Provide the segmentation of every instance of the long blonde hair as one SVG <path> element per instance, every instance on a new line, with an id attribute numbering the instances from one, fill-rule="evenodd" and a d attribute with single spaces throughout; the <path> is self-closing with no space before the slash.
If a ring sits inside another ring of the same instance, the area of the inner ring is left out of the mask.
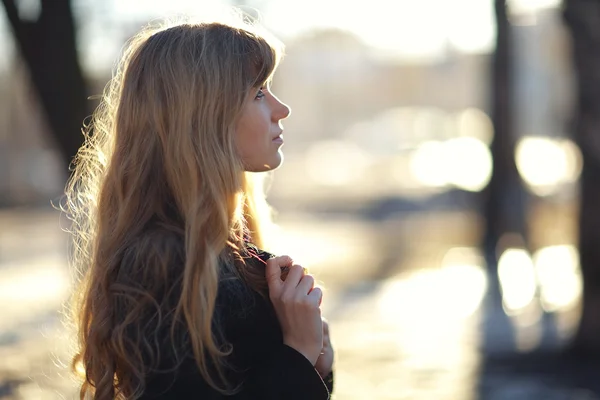
<path id="1" fill-rule="evenodd" d="M 86 371 L 80 394 L 81 398 L 91 395 L 95 399 L 138 398 L 144 390 L 144 379 L 160 362 L 159 332 L 168 331 L 173 346 L 179 328 L 183 328 L 201 374 L 210 385 L 223 393 L 230 392 L 224 373 L 224 360 L 231 350 L 220 346 L 211 327 L 221 265 L 224 257 L 240 248 L 248 235 L 257 246 L 264 246 L 260 225 L 264 220 L 258 210 L 267 208 L 264 196 L 255 185 L 253 174 L 244 171 L 234 147 L 234 126 L 250 91 L 270 80 L 280 58 L 282 44 L 239 17 L 234 23 L 182 22 L 148 26 L 128 42 L 113 76 L 91 121 L 84 131 L 86 139 L 75 160 L 73 174 L 67 187 L 66 211 L 73 220 L 74 248 L 72 262 L 79 273 L 80 283 L 73 299 L 74 322 L 78 330 L 78 350 L 73 360 L 73 369 Z M 249 270 L 240 272 L 254 288 L 264 288 L 264 274 Z"/>

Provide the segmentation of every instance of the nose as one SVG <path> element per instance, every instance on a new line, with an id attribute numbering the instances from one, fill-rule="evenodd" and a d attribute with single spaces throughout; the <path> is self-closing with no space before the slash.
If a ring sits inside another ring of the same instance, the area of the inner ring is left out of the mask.
<path id="1" fill-rule="evenodd" d="M 274 96 L 275 104 L 273 110 L 273 118 L 276 122 L 277 121 L 287 118 L 291 113 L 291 108 L 287 105 Z"/>

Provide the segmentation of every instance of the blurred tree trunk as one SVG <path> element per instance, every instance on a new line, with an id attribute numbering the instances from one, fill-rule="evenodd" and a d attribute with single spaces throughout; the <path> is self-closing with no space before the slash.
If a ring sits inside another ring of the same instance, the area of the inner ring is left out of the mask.
<path id="1" fill-rule="evenodd" d="M 69 0 L 40 0 L 41 12 L 37 21 L 22 20 L 19 16 L 18 9 L 14 0 L 2 0 L 16 42 L 29 71 L 31 81 L 38 94 L 51 133 L 63 157 L 66 167 L 82 143 L 81 127 L 84 119 L 89 113 L 86 102 L 86 87 L 82 71 L 78 61 L 74 20 Z"/>
<path id="2" fill-rule="evenodd" d="M 488 271 L 489 281 L 486 310 L 483 323 L 483 352 L 489 355 L 498 352 L 509 351 L 515 347 L 515 339 L 513 329 L 504 310 L 498 272 L 499 243 L 504 234 L 515 234 L 525 237 L 524 198 L 524 193 L 514 159 L 514 143 L 515 139 L 512 107 L 513 101 L 513 81 L 511 72 L 512 40 L 507 14 L 505 0 L 494 0 L 497 28 L 496 48 L 491 61 L 491 114 L 494 130 L 494 136 L 490 148 L 493 160 L 493 168 L 491 180 L 482 195 L 482 213 L 485 220 L 485 228 L 482 245 Z"/>
<path id="3" fill-rule="evenodd" d="M 600 356 L 600 183 L 600 0 L 564 0 L 564 18 L 572 37 L 572 56 L 577 78 L 577 102 L 574 118 L 574 138 L 581 150 L 584 164 L 580 184 L 579 249 L 583 280 L 583 312 L 579 327 L 573 343 L 573 350 L 581 354 Z"/>
<path id="4" fill-rule="evenodd" d="M 515 138 L 512 107 L 513 101 L 513 84 L 511 63 L 512 49 L 510 26 L 507 17 L 506 5 L 504 0 L 495 0 L 495 7 L 497 26 L 497 37 L 496 48 L 492 60 L 492 90 L 491 94 L 492 106 L 492 120 L 494 128 L 494 137 L 490 147 L 493 159 L 493 170 L 490 182 L 484 193 L 483 212 L 486 224 L 483 247 L 492 278 L 492 286 L 497 286 L 497 246 L 500 239 L 504 234 L 513 233 L 525 238 L 525 194 L 515 162 L 514 152 L 515 146 Z"/>

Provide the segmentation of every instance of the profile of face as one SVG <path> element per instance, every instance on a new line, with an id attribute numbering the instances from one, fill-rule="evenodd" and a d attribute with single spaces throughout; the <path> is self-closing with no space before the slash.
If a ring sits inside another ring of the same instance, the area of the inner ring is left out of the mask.
<path id="1" fill-rule="evenodd" d="M 281 120 L 287 118 L 291 112 L 290 108 L 279 100 L 271 91 L 268 86 L 252 89 L 249 95 L 236 125 L 235 136 L 235 144 L 237 152 L 243 163 L 245 170 L 251 172 L 262 172 L 276 169 L 281 165 L 283 158 L 281 151 L 283 141 Z"/>

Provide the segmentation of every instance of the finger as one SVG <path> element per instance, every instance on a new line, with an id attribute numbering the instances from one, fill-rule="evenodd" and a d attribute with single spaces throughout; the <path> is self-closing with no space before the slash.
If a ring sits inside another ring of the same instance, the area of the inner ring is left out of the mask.
<path id="1" fill-rule="evenodd" d="M 286 287 L 294 288 L 297 287 L 304 274 L 304 269 L 299 265 L 295 264 L 290 267 L 290 268 L 287 276 L 285 280 L 285 283 Z"/>
<path id="2" fill-rule="evenodd" d="M 281 267 L 284 267 L 292 265 L 293 261 L 289 256 L 278 256 L 270 259 L 266 261 L 266 268 L 265 272 L 267 283 L 270 289 L 280 287 L 284 284 L 281 280 Z"/>
<path id="3" fill-rule="evenodd" d="M 322 319 L 323 327 L 323 333 L 326 335 L 330 334 L 329 333 L 329 326 L 328 321 L 324 318 Z"/>
<path id="4" fill-rule="evenodd" d="M 302 295 L 308 295 L 314 287 L 314 281 L 315 283 L 313 276 L 309 275 L 304 275 L 301 279 L 298 285 L 298 289 Z"/>
<path id="5" fill-rule="evenodd" d="M 316 287 L 312 289 L 308 295 L 308 297 L 320 305 L 322 300 L 323 294 L 322 290 L 318 287 Z"/>
<path id="6" fill-rule="evenodd" d="M 281 280 L 284 281 L 286 280 L 290 269 L 291 268 L 287 266 L 281 268 Z M 303 271 L 305 275 L 306 273 L 307 275 L 308 271 L 307 269 L 303 267 Z"/>
<path id="7" fill-rule="evenodd" d="M 281 267 L 281 274 L 280 279 L 283 281 L 285 281 L 289 272 L 290 267 L 286 266 L 285 267 Z"/>

